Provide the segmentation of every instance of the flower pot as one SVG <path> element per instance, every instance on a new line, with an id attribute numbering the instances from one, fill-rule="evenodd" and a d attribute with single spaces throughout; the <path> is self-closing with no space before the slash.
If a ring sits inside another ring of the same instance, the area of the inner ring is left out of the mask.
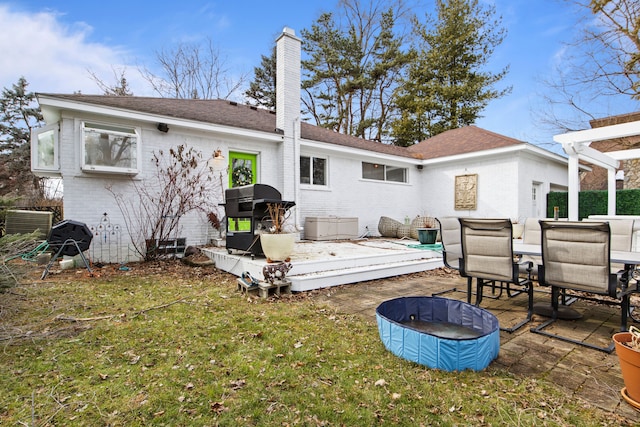
<path id="1" fill-rule="evenodd" d="M 296 233 L 283 233 L 279 234 L 260 234 L 260 240 L 263 252 L 267 259 L 267 262 L 282 261 L 289 261 L 291 254 L 292 254 L 297 235 Z"/>
<path id="2" fill-rule="evenodd" d="M 623 398 L 634 407 L 640 408 L 640 351 L 634 349 L 624 344 L 631 341 L 631 332 L 621 332 L 613 335 L 616 351 L 620 364 L 622 376 L 624 381 L 625 387 L 622 391 Z"/>
<path id="3" fill-rule="evenodd" d="M 418 239 L 421 244 L 435 244 L 438 232 L 438 228 L 418 228 Z"/>

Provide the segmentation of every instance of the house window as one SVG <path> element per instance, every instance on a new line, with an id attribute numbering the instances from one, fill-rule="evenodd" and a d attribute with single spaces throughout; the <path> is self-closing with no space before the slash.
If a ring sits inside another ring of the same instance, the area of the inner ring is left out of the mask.
<path id="1" fill-rule="evenodd" d="M 300 156 L 300 184 L 323 185 L 321 186 L 327 185 L 326 178 L 326 168 L 327 160 L 324 158 L 305 156 Z"/>
<path id="2" fill-rule="evenodd" d="M 87 172 L 101 172 L 131 174 L 139 173 L 140 144 L 138 131 L 134 128 L 116 126 L 87 122 L 82 122 L 82 169 Z"/>
<path id="3" fill-rule="evenodd" d="M 367 179 L 407 183 L 407 169 L 405 168 L 398 167 L 380 164 L 363 162 L 362 165 L 362 175 L 363 179 Z"/>
<path id="4" fill-rule="evenodd" d="M 32 169 L 37 175 L 42 173 L 55 175 L 60 172 L 59 159 L 59 144 L 58 140 L 59 130 L 59 124 L 55 123 L 32 131 L 31 140 L 31 165 Z"/>

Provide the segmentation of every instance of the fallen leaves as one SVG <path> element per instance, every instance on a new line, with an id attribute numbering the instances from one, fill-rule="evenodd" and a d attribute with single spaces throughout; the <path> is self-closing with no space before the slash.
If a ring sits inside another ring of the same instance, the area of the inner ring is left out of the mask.
<path id="1" fill-rule="evenodd" d="M 131 350 L 129 350 L 125 352 L 124 351 L 123 356 L 126 356 L 128 359 L 128 363 L 132 365 L 134 365 L 138 363 L 141 357 L 141 356 L 136 354 Z"/>
<path id="2" fill-rule="evenodd" d="M 228 409 L 224 404 L 224 402 L 211 402 L 210 407 L 211 411 L 218 415 L 226 411 L 228 411 Z"/>

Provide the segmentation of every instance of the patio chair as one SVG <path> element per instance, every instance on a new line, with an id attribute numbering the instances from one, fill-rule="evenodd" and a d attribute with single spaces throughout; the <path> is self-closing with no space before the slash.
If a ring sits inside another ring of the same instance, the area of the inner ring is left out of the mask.
<path id="1" fill-rule="evenodd" d="M 537 218 L 526 218 L 524 224 L 524 229 L 522 238 L 523 244 L 534 244 L 539 245 L 541 241 L 541 234 L 539 222 Z M 537 280 L 538 273 L 537 269 L 537 265 L 542 263 L 541 257 L 528 255 L 522 255 L 520 258 L 521 261 L 530 261 L 533 265 L 531 272 L 532 280 Z M 521 265 L 521 274 L 527 274 L 526 267 L 527 269 L 527 264 L 525 263 Z"/>
<path id="2" fill-rule="evenodd" d="M 454 270 L 459 271 L 459 261 L 462 255 L 460 239 L 460 224 L 457 217 L 443 217 L 441 218 L 436 218 L 440 233 L 442 248 L 443 263 L 447 267 Z M 442 291 L 432 293 L 432 296 L 445 294 L 451 292 L 465 292 L 455 287 Z"/>
<path id="3" fill-rule="evenodd" d="M 473 279 L 476 278 L 476 300 L 475 305 L 479 306 L 483 298 L 483 290 L 484 286 L 500 287 L 500 294 L 504 288 L 509 298 L 524 292 L 528 295 L 527 315 L 525 319 L 510 328 L 500 328 L 507 332 L 513 332 L 529 322 L 532 318 L 533 300 L 533 287 L 530 273 L 533 266 L 531 262 L 525 261 L 528 273 L 524 278 L 520 276 L 520 263 L 514 261 L 512 231 L 512 225 L 510 219 L 483 219 L 459 218 L 461 229 L 461 240 L 462 256 L 460 260 L 460 272 L 462 276 L 467 278 L 467 302 L 471 303 L 472 287 Z M 519 289 L 512 289 L 512 284 Z"/>
<path id="4" fill-rule="evenodd" d="M 435 218 L 439 226 L 442 246 L 443 262 L 446 267 L 459 271 L 460 269 L 460 259 L 462 256 L 460 223 L 457 217 L 445 217 L 441 218 Z M 465 290 L 461 290 L 456 287 L 435 293 L 431 295 L 440 295 L 451 292 L 468 292 Z M 495 293 L 495 285 L 492 288 L 492 295 L 486 297 L 495 299 L 499 298 L 501 293 L 501 288 L 498 294 Z"/>
<path id="5" fill-rule="evenodd" d="M 558 320 L 559 297 L 562 291 L 578 291 L 571 295 L 576 298 L 611 304 L 611 300 L 589 298 L 586 294 L 593 294 L 609 297 L 616 300 L 616 304 L 621 306 L 620 331 L 626 330 L 630 293 L 637 292 L 637 288 L 619 288 L 619 274 L 610 272 L 611 246 L 611 230 L 608 222 L 583 222 L 570 221 L 566 222 L 540 221 L 542 236 L 542 256 L 543 262 L 539 267 L 539 285 L 551 287 L 551 299 L 552 313 L 551 318 L 530 331 L 536 333 L 609 353 L 615 349 L 613 342 L 608 346 L 603 347 L 580 340 L 546 331 L 544 330 Z"/>
<path id="6" fill-rule="evenodd" d="M 460 224 L 457 217 L 445 217 L 441 218 L 436 218 L 440 231 L 441 241 L 442 245 L 443 261 L 446 267 L 456 270 L 459 270 L 459 260 L 462 255 L 460 236 Z"/>

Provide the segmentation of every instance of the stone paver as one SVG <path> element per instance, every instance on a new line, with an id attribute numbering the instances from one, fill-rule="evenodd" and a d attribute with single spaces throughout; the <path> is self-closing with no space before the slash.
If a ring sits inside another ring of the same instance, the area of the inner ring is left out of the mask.
<path id="1" fill-rule="evenodd" d="M 529 329 L 547 319 L 534 315 L 533 321 L 512 334 L 501 332 L 501 350 L 497 359 L 490 365 L 488 369 L 506 369 L 517 375 L 532 376 L 552 381 L 566 389 L 568 393 L 606 411 L 640 422 L 640 413 L 621 398 L 620 391 L 624 385 L 620 372 L 618 359 L 615 353 L 609 354 L 540 335 L 531 333 Z M 375 309 L 382 301 L 403 296 L 432 295 L 455 287 L 459 291 L 449 292 L 440 296 L 466 300 L 466 281 L 454 272 L 447 274 L 445 269 L 336 287 L 317 292 L 313 297 L 335 308 L 338 312 L 356 314 L 370 321 L 375 321 Z M 586 316 L 578 321 L 566 322 L 552 328 L 565 333 L 570 331 L 578 336 L 590 336 L 590 341 L 599 345 L 608 343 L 609 338 L 619 327 L 619 307 L 600 305 L 588 302 L 578 301 L 575 308 L 579 310 L 589 304 Z M 509 299 L 503 294 L 499 300 L 484 298 L 480 306 L 493 312 L 503 325 L 526 316 L 526 294 Z M 534 301 L 549 301 L 549 295 L 544 290 L 535 293 Z"/>

